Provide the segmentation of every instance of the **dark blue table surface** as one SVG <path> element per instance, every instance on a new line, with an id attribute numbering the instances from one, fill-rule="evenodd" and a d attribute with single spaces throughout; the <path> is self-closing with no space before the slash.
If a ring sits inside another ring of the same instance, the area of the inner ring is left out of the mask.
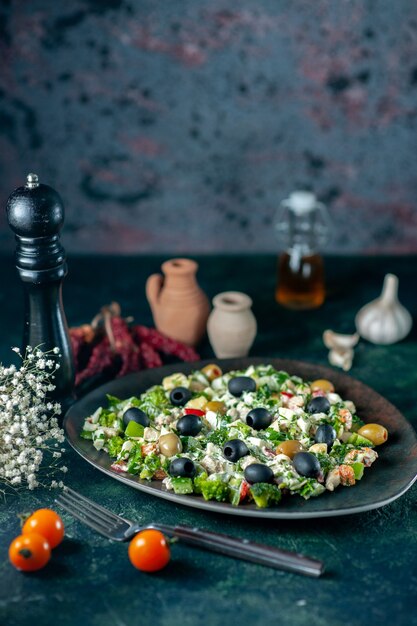
<path id="1" fill-rule="evenodd" d="M 178 506 L 135 491 L 101 474 L 68 449 L 65 461 L 68 466 L 67 484 L 126 516 L 144 520 L 192 524 L 298 551 L 324 560 L 327 574 L 318 581 L 174 545 L 172 563 L 158 575 L 147 575 L 134 570 L 127 560 L 127 545 L 111 544 L 65 515 L 66 538 L 46 569 L 31 575 L 18 574 L 7 562 L 7 546 L 19 530 L 18 513 L 53 504 L 54 493 L 42 489 L 10 497 L 0 504 L 0 624 L 7 626 L 32 624 L 70 626 L 82 623 L 95 626 L 126 625 L 183 626 L 228 624 L 238 619 L 241 624 L 324 625 L 417 624 L 415 613 L 417 580 L 416 558 L 417 540 L 416 486 L 397 501 L 381 509 L 349 517 L 300 521 L 261 521 L 216 515 Z M 327 258 L 328 297 L 321 310 L 293 313 L 276 306 L 273 298 L 276 260 L 272 256 L 200 257 L 199 282 L 210 296 L 227 289 L 243 290 L 252 296 L 260 330 L 252 350 L 253 355 L 295 358 L 327 364 L 327 353 L 320 336 L 327 327 L 340 332 L 354 332 L 354 316 L 360 306 L 378 295 L 385 272 L 394 272 L 400 277 L 400 299 L 417 318 L 417 261 L 415 257 Z M 102 305 L 116 299 L 121 304 L 124 313 L 147 325 L 153 321 L 143 292 L 146 277 L 161 266 L 161 257 L 87 257 L 69 258 L 70 272 L 64 287 L 64 300 L 69 324 L 76 325 L 91 319 Z M 362 341 L 357 349 L 351 374 L 387 397 L 416 426 L 417 372 L 417 329 L 403 343 L 380 348 Z M 11 257 L 2 257 L 0 285 L 0 358 L 5 364 L 9 359 L 9 348 L 20 343 L 23 310 L 21 293 Z M 207 342 L 201 346 L 202 357 L 213 355 Z"/>

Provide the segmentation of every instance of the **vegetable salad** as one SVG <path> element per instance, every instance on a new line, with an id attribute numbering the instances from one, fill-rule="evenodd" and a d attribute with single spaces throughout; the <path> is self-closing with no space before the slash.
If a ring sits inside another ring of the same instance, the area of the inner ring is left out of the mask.
<path id="1" fill-rule="evenodd" d="M 227 502 L 236 506 L 252 500 L 260 508 L 277 505 L 285 494 L 296 494 L 306 499 L 318 496 L 339 486 L 353 486 L 378 456 L 374 448 L 387 440 L 387 430 L 379 424 L 363 424 L 352 401 L 341 399 L 330 381 L 324 379 L 308 382 L 268 365 L 251 366 L 244 370 L 225 373 L 214 363 L 187 376 L 182 373 L 173 374 L 140 395 L 123 400 L 108 395 L 108 406 L 99 408 L 85 420 L 81 436 L 92 441 L 95 448 L 107 452 L 113 461 L 111 466 L 114 471 L 137 475 L 142 480 L 162 480 L 164 487 L 178 494 L 197 494 L 205 499 Z"/>

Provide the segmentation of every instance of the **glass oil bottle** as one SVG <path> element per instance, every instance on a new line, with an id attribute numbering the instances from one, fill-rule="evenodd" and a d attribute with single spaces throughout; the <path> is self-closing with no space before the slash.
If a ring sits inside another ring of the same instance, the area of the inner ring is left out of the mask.
<path id="1" fill-rule="evenodd" d="M 329 227 L 329 217 L 325 206 L 317 200 L 315 195 L 308 191 L 295 191 L 285 200 L 281 204 L 277 218 L 277 228 L 285 251 L 281 253 L 278 259 L 278 278 L 275 296 L 276 301 L 287 308 L 296 309 L 311 309 L 321 306 L 325 298 L 324 262 L 318 250 L 327 239 Z"/>

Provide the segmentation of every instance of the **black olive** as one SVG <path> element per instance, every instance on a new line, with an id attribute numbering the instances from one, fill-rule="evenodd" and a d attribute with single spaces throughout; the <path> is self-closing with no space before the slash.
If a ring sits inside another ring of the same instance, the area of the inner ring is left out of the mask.
<path id="1" fill-rule="evenodd" d="M 191 399 L 192 395 L 191 391 L 184 387 L 175 387 L 170 393 L 170 402 L 175 406 L 183 406 Z"/>
<path id="2" fill-rule="evenodd" d="M 323 424 L 319 425 L 315 434 L 315 443 L 326 443 L 328 452 L 331 448 L 336 438 L 336 432 L 334 428 L 329 424 Z"/>
<path id="3" fill-rule="evenodd" d="M 124 412 L 123 417 L 123 421 L 126 427 L 130 421 L 133 421 L 144 426 L 145 427 L 149 426 L 150 422 L 149 418 L 144 411 L 136 407 L 130 407 Z"/>
<path id="4" fill-rule="evenodd" d="M 238 439 L 233 439 L 226 442 L 223 447 L 223 455 L 228 461 L 235 462 L 241 458 L 249 454 L 249 450 L 246 445 L 242 440 Z"/>
<path id="5" fill-rule="evenodd" d="M 256 391 L 256 384 L 255 380 L 250 377 L 244 376 L 238 376 L 231 379 L 228 384 L 228 389 L 231 394 L 236 397 L 240 397 L 245 391 L 253 392 Z"/>
<path id="6" fill-rule="evenodd" d="M 322 396 L 318 396 L 310 400 L 306 408 L 306 411 L 311 414 L 320 413 L 328 413 L 331 406 L 329 401 L 326 397 Z"/>
<path id="7" fill-rule="evenodd" d="M 267 409 L 259 407 L 253 409 L 247 414 L 246 419 L 246 423 L 251 427 L 256 430 L 260 430 L 268 428 L 272 421 L 272 416 Z"/>
<path id="8" fill-rule="evenodd" d="M 192 477 L 196 474 L 196 469 L 195 465 L 191 459 L 184 457 L 177 457 L 171 461 L 169 468 L 169 475 L 176 477 Z"/>
<path id="9" fill-rule="evenodd" d="M 251 484 L 258 483 L 267 483 L 272 481 L 274 477 L 273 472 L 271 468 L 263 464 L 258 463 L 254 463 L 246 467 L 244 473 L 244 477 L 247 482 Z"/>
<path id="10" fill-rule="evenodd" d="M 200 432 L 202 427 L 202 423 L 201 419 L 198 415 L 194 414 L 187 414 L 178 420 L 176 428 L 180 435 L 185 436 L 196 436 Z"/>
<path id="11" fill-rule="evenodd" d="M 307 452 L 300 452 L 295 455 L 293 459 L 293 463 L 294 467 L 299 474 L 306 477 L 312 478 L 316 478 L 320 475 L 321 469 L 320 464 L 316 456 L 311 453 Z"/>

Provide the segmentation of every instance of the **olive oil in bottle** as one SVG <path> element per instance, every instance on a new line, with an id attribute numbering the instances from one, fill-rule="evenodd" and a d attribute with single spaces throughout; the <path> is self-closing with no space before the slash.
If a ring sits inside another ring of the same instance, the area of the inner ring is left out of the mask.
<path id="1" fill-rule="evenodd" d="M 292 193 L 288 199 L 282 202 L 278 218 L 277 227 L 287 251 L 280 254 L 278 261 L 278 278 L 275 296 L 276 301 L 287 308 L 296 309 L 310 309 L 318 307 L 324 302 L 325 296 L 324 263 L 318 249 L 324 242 L 327 236 L 328 228 L 328 215 L 325 207 L 317 201 L 313 193 L 305 191 L 298 191 Z"/>

